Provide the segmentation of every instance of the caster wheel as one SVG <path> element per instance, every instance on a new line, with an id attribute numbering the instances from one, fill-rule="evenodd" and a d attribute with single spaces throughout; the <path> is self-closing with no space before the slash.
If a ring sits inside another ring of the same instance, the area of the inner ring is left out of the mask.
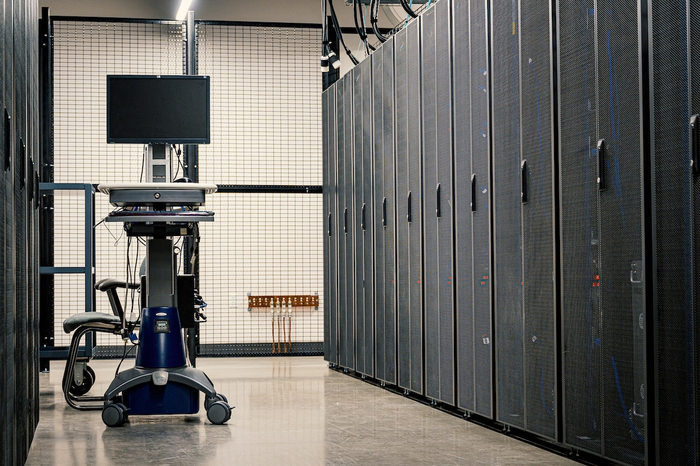
<path id="1" fill-rule="evenodd" d="M 228 404 L 224 402 L 219 400 L 211 403 L 207 410 L 207 417 L 209 421 L 213 424 L 220 425 L 226 423 L 230 419 L 231 415 L 231 409 Z"/>
<path id="2" fill-rule="evenodd" d="M 94 384 L 95 380 L 95 374 L 92 368 L 86 365 L 83 374 L 83 383 L 80 385 L 76 385 L 74 380 L 72 381 L 70 386 L 69 393 L 75 396 L 81 396 L 87 394 Z"/>
<path id="3" fill-rule="evenodd" d="M 123 404 L 119 403 L 115 403 L 107 405 L 103 408 L 102 415 L 102 419 L 105 424 L 109 427 L 118 427 L 124 424 L 126 417 L 126 409 Z"/>
<path id="4" fill-rule="evenodd" d="M 205 409 L 208 410 L 212 403 L 216 401 L 222 401 L 226 403 L 228 403 L 226 396 L 221 394 L 217 393 L 214 398 L 210 398 L 206 396 L 204 406 L 205 404 Z"/>

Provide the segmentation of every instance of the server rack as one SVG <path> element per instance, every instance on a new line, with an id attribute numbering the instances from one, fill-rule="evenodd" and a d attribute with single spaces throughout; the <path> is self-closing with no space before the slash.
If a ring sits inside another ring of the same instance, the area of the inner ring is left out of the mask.
<path id="1" fill-rule="evenodd" d="M 440 1 L 421 15 L 422 128 L 423 140 L 423 184 L 424 188 L 423 205 L 425 217 L 424 226 L 425 276 L 425 360 L 426 396 L 450 404 L 455 404 L 454 345 L 453 231 L 452 152 L 451 90 L 451 60 L 450 5 L 449 1 Z"/>
<path id="2" fill-rule="evenodd" d="M 324 185 L 323 190 L 324 214 L 324 359 L 333 365 L 338 365 L 338 308 L 337 293 L 338 289 L 337 278 L 338 247 L 337 240 L 338 236 L 336 204 L 337 196 L 337 184 L 336 173 L 337 169 L 336 110 L 335 99 L 337 92 L 335 85 L 331 85 L 323 94 L 322 102 L 323 128 Z"/>
<path id="3" fill-rule="evenodd" d="M 553 168 L 552 27 L 550 6 L 511 3 L 495 3 L 492 8 L 491 29 L 493 80 L 493 146 L 494 254 L 497 390 L 498 409 L 497 420 L 551 438 L 557 436 L 555 288 Z"/>
<path id="4" fill-rule="evenodd" d="M 397 339 L 398 385 L 406 391 L 420 394 L 424 394 L 423 373 L 423 321 L 422 227 L 421 132 L 421 119 L 416 116 L 421 114 L 420 21 L 413 21 L 395 36 L 395 84 L 396 126 L 397 246 Z"/>
<path id="5" fill-rule="evenodd" d="M 353 196 L 353 136 L 352 81 L 347 74 L 336 85 L 337 126 L 338 130 L 337 135 L 338 167 L 337 177 L 338 183 L 338 250 L 339 336 L 339 365 L 348 369 L 355 369 L 355 287 L 354 264 L 354 241 L 353 218 L 354 213 Z"/>
<path id="6" fill-rule="evenodd" d="M 372 86 L 371 73 L 371 59 L 366 59 L 352 70 L 353 100 L 354 174 L 354 193 L 355 267 L 356 371 L 364 375 L 374 376 L 374 312 L 373 237 L 373 175 L 372 132 L 373 119 L 371 103 Z"/>
<path id="7" fill-rule="evenodd" d="M 395 233 L 396 229 L 395 210 L 396 206 L 395 183 L 394 118 L 394 40 L 389 40 L 372 55 L 372 66 L 374 130 L 374 190 L 375 260 L 375 284 L 376 314 L 375 325 L 376 359 L 376 377 L 381 381 L 396 385 L 396 320 Z"/>
<path id="8" fill-rule="evenodd" d="M 646 294 L 648 310 L 652 304 L 652 314 L 646 318 L 654 332 L 647 338 L 656 345 L 652 360 L 647 360 L 646 369 L 653 374 L 652 395 L 655 403 L 648 403 L 645 413 L 654 414 L 656 431 L 647 433 L 645 442 L 653 446 L 652 450 L 647 447 L 647 464 L 700 464 L 700 418 L 699 369 L 700 327 L 698 317 L 700 285 L 700 177 L 700 131 L 700 53 L 700 3 L 692 1 L 675 3 L 648 0 L 641 2 L 641 12 L 647 14 L 648 25 L 642 24 L 642 32 L 648 32 L 649 74 L 648 98 L 650 119 L 648 128 L 642 128 L 643 135 L 649 136 L 650 166 L 644 168 L 654 177 L 648 197 L 651 201 L 651 216 L 644 217 L 651 225 L 651 231 L 645 242 L 654 245 L 645 257 L 654 273 L 651 293 Z M 640 382 L 635 380 L 633 401 L 637 404 Z M 639 371 L 635 344 L 635 377 Z M 633 332 L 635 336 L 642 332 L 636 324 Z"/>
<path id="9" fill-rule="evenodd" d="M 488 2 L 481 0 L 453 0 L 453 106 L 455 195 L 454 199 L 455 221 L 456 345 L 458 407 L 489 417 L 493 417 L 492 388 L 492 338 L 490 260 L 490 230 L 489 109 Z"/>

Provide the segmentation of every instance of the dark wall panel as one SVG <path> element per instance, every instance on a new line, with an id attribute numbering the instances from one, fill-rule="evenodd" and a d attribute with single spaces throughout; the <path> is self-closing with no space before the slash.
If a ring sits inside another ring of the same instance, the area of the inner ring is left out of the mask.
<path id="1" fill-rule="evenodd" d="M 398 373 L 398 385 L 406 390 L 420 394 L 424 394 L 423 379 L 423 300 L 422 267 L 421 153 L 421 120 L 415 116 L 421 114 L 420 33 L 420 21 L 414 21 L 395 36 L 396 139 L 397 205 L 397 307 L 398 332 L 397 339 Z"/>
<path id="2" fill-rule="evenodd" d="M 338 364 L 337 331 L 338 314 L 337 299 L 337 259 L 338 255 L 337 244 L 337 216 L 336 209 L 337 191 L 336 168 L 337 163 L 336 118 L 335 96 L 337 92 L 335 86 L 331 86 L 328 90 L 324 92 L 322 101 L 323 131 L 324 183 L 323 187 L 324 217 L 324 359 L 333 364 Z"/>
<path id="3" fill-rule="evenodd" d="M 422 25 L 421 66 L 422 72 L 423 178 L 425 193 L 423 197 L 423 207 L 425 215 L 424 232 L 425 272 L 425 294 L 426 396 L 454 405 L 454 324 L 452 238 L 452 145 L 451 110 L 450 3 L 443 0 L 424 13 L 421 18 Z"/>
<path id="4" fill-rule="evenodd" d="M 353 94 L 354 180 L 354 193 L 355 265 L 356 343 L 356 370 L 365 375 L 374 376 L 374 339 L 373 318 L 374 306 L 373 287 L 374 283 L 372 258 L 373 254 L 373 221 L 372 176 L 373 168 L 372 145 L 372 127 L 373 121 L 371 103 L 371 59 L 367 59 L 352 70 Z"/>

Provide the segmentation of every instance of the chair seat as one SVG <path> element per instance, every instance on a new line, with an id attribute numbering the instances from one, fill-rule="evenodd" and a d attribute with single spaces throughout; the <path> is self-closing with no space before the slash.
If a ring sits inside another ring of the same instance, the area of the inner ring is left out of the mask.
<path id="1" fill-rule="evenodd" d="M 63 325 L 65 333 L 70 333 L 74 330 L 83 325 L 96 323 L 114 325 L 117 330 L 121 325 L 121 319 L 114 315 L 96 312 L 82 312 L 84 313 L 75 314 L 64 320 Z"/>

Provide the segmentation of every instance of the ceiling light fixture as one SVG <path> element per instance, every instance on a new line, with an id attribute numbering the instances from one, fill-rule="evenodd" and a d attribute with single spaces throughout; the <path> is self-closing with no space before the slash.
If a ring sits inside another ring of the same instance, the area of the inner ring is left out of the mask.
<path id="1" fill-rule="evenodd" d="M 176 20 L 181 21 L 185 19 L 187 15 L 188 10 L 192 2 L 192 0 L 182 0 L 178 11 L 176 16 Z"/>

